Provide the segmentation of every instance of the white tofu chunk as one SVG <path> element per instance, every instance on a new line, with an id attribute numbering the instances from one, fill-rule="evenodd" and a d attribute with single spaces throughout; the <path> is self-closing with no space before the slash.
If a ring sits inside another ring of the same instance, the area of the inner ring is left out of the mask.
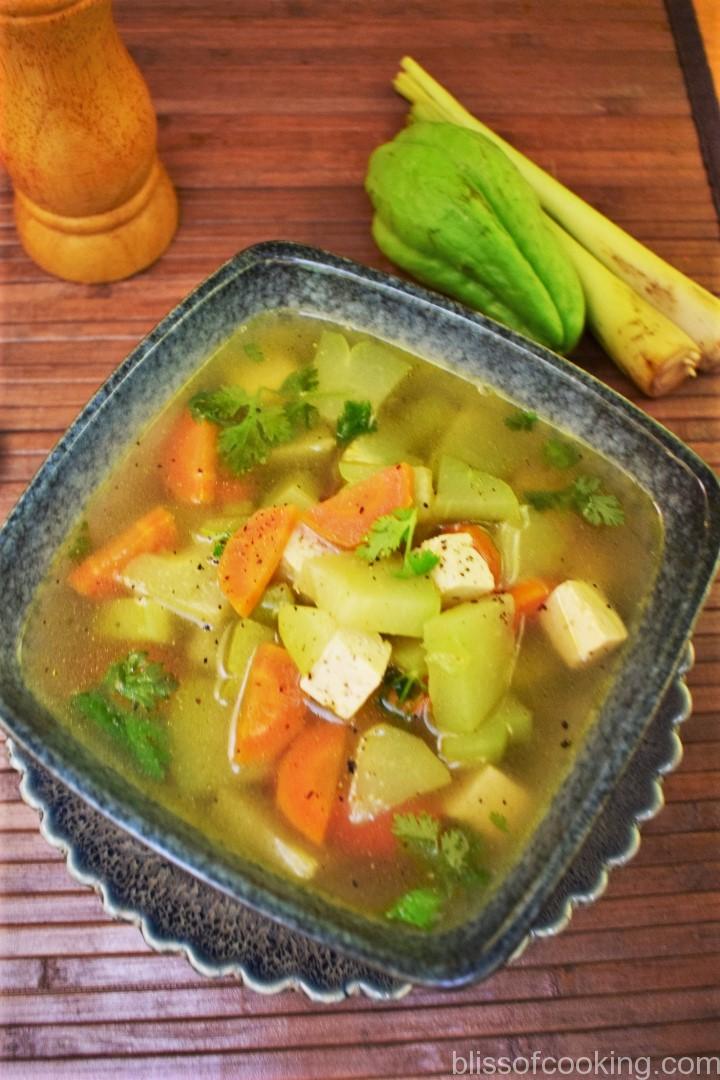
<path id="1" fill-rule="evenodd" d="M 470 535 L 464 532 L 439 535 L 423 542 L 420 548 L 438 556 L 439 562 L 429 574 L 439 590 L 445 604 L 467 601 L 478 598 L 492 592 L 495 586 L 494 578 L 486 560 L 474 547 Z"/>
<path id="2" fill-rule="evenodd" d="M 307 675 L 301 677 L 300 684 L 302 691 L 319 704 L 328 708 L 341 718 L 346 720 L 352 717 L 381 683 L 391 654 L 391 644 L 383 640 L 379 634 L 340 627 L 332 636 Z"/>
<path id="3" fill-rule="evenodd" d="M 569 667 L 575 668 L 585 665 L 610 651 L 627 639 L 627 632 L 623 621 L 598 588 L 587 582 L 569 579 L 557 586 L 549 596 L 540 615 L 540 622 L 557 652 Z"/>
<path id="4" fill-rule="evenodd" d="M 516 837 L 527 824 L 533 808 L 533 801 L 527 789 L 507 773 L 490 763 L 460 775 L 449 790 L 444 802 L 444 811 L 450 817 L 466 824 L 478 832 L 495 847 L 507 842 L 508 837 L 504 831 Z"/>
<path id="5" fill-rule="evenodd" d="M 338 550 L 306 525 L 301 523 L 295 527 L 286 544 L 281 564 L 281 570 L 293 583 L 297 580 L 306 561 Z"/>

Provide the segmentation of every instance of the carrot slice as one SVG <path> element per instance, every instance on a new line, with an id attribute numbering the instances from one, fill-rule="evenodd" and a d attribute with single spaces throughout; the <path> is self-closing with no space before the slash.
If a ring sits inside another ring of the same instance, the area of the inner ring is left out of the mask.
<path id="1" fill-rule="evenodd" d="M 515 626 L 517 627 L 522 618 L 530 618 L 536 615 L 549 596 L 553 587 L 544 580 L 537 578 L 532 578 L 519 582 L 508 590 L 515 600 Z"/>
<path id="2" fill-rule="evenodd" d="M 465 532 L 471 537 L 474 548 L 486 561 L 494 579 L 496 587 L 500 584 L 502 572 L 502 563 L 500 553 L 489 533 L 479 525 L 468 523 L 453 523 L 443 527 L 442 532 L 447 533 L 456 533 Z"/>
<path id="3" fill-rule="evenodd" d="M 124 588 L 116 578 L 120 570 L 138 555 L 173 547 L 177 541 L 177 529 L 175 519 L 171 512 L 163 506 L 158 506 L 134 522 L 126 529 L 85 558 L 68 576 L 69 583 L 75 591 L 84 596 L 94 598 L 104 598 L 121 594 Z"/>
<path id="4" fill-rule="evenodd" d="M 308 524 L 322 536 L 341 547 L 354 548 L 362 541 L 374 522 L 378 518 L 399 508 L 409 507 L 413 504 L 414 476 L 411 466 L 401 463 L 381 470 L 366 479 L 343 488 L 335 495 L 307 511 L 304 517 Z"/>
<path id="5" fill-rule="evenodd" d="M 238 717 L 234 755 L 235 761 L 242 764 L 260 764 L 272 762 L 300 732 L 306 721 L 306 707 L 299 685 L 299 672 L 286 650 L 275 644 L 266 642 L 258 646 L 249 671 Z"/>
<path id="6" fill-rule="evenodd" d="M 345 853 L 354 855 L 381 858 L 390 858 L 396 855 L 399 849 L 398 841 L 393 832 L 394 815 L 410 813 L 414 814 L 429 813 L 436 816 L 441 812 L 438 800 L 427 795 L 414 797 L 405 803 L 379 814 L 371 820 L 356 824 L 349 820 L 349 803 L 345 793 L 342 802 L 338 799 L 331 820 L 329 833 L 331 842 Z"/>
<path id="7" fill-rule="evenodd" d="M 206 420 L 195 420 L 189 409 L 185 409 L 179 418 L 166 444 L 164 458 L 164 473 L 165 485 L 169 493 L 180 502 L 195 505 L 207 505 L 215 500 L 218 455 L 217 450 L 218 426 Z"/>
<path id="8" fill-rule="evenodd" d="M 324 841 L 333 809 L 347 741 L 347 730 L 344 726 L 316 719 L 298 735 L 281 760 L 277 773 L 276 802 L 279 810 L 301 834 L 320 846 Z"/>
<path id="9" fill-rule="evenodd" d="M 286 505 L 265 508 L 255 512 L 243 526 L 235 532 L 226 545 L 218 567 L 220 586 L 237 613 L 244 617 L 250 614 L 257 604 L 281 560 L 285 546 L 299 518 L 299 509 L 293 506 Z"/>

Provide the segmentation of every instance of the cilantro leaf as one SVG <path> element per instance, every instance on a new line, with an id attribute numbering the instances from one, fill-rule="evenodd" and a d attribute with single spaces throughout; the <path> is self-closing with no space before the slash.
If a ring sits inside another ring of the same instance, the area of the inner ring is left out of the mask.
<path id="1" fill-rule="evenodd" d="M 73 695 L 70 705 L 84 717 L 104 730 L 127 754 L 136 768 L 155 780 L 163 780 L 170 759 L 167 731 L 149 711 L 151 707 L 164 700 L 177 688 L 177 682 L 160 664 L 149 661 L 147 654 L 132 651 L 125 659 L 112 664 L 99 687 Z M 117 698 L 130 703 L 130 708 L 119 705 Z"/>
<path id="2" fill-rule="evenodd" d="M 428 550 L 415 549 L 407 552 L 405 558 L 403 567 L 397 572 L 397 577 L 406 578 L 425 575 L 430 572 L 440 561 L 439 556 Z"/>
<path id="3" fill-rule="evenodd" d="M 378 517 L 366 535 L 363 542 L 357 549 L 357 554 L 368 561 L 374 561 L 378 559 L 387 557 L 397 550 L 404 544 L 409 547 L 417 520 L 417 511 L 413 508 L 399 508 L 389 514 Z"/>
<path id="4" fill-rule="evenodd" d="M 409 849 L 425 857 L 437 855 L 438 849 L 440 826 L 439 820 L 426 812 L 419 813 L 394 814 L 392 830 L 394 835 Z"/>
<path id="5" fill-rule="evenodd" d="M 413 671 L 407 672 L 398 672 L 392 675 L 390 679 L 390 684 L 397 694 L 398 700 L 401 704 L 418 695 L 422 689 L 422 682 L 417 672 Z"/>
<path id="6" fill-rule="evenodd" d="M 579 450 L 572 444 L 560 439 L 552 437 L 545 442 L 543 449 L 543 455 L 546 462 L 553 467 L 564 470 L 572 467 L 580 461 L 582 456 Z"/>
<path id="7" fill-rule="evenodd" d="M 518 410 L 505 417 L 504 423 L 510 429 L 516 431 L 532 431 L 539 418 L 534 411 L 526 411 Z"/>
<path id="8" fill-rule="evenodd" d="M 216 534 L 213 538 L 213 545 L 212 556 L 217 559 L 221 558 L 228 541 L 232 535 L 232 531 L 228 529 Z"/>
<path id="9" fill-rule="evenodd" d="M 510 831 L 506 817 L 502 814 L 496 811 L 490 811 L 489 816 L 490 822 L 499 830 L 505 833 L 509 833 Z"/>
<path id="10" fill-rule="evenodd" d="M 265 358 L 262 348 L 255 342 L 247 342 L 243 344 L 243 352 L 249 359 L 256 363 L 262 363 Z"/>
<path id="11" fill-rule="evenodd" d="M 177 680 L 163 668 L 162 664 L 151 662 L 145 652 L 131 651 L 125 659 L 110 666 L 104 680 L 105 686 L 133 704 L 146 709 L 151 708 L 160 701 L 168 698 L 178 685 Z"/>
<path id="12" fill-rule="evenodd" d="M 263 405 L 257 393 L 249 402 L 243 420 L 226 427 L 221 431 L 218 440 L 218 449 L 225 462 L 234 473 L 244 473 L 253 467 L 266 461 L 273 446 L 289 441 L 293 434 L 293 429 L 282 405 Z"/>
<path id="13" fill-rule="evenodd" d="M 440 840 L 440 853 L 451 871 L 460 876 L 466 870 L 466 861 L 470 851 L 470 843 L 465 832 L 458 828 L 453 828 L 443 833 Z"/>
<path id="14" fill-rule="evenodd" d="M 89 529 L 89 525 L 87 520 L 83 520 L 78 527 L 75 532 L 67 550 L 67 554 L 70 559 L 77 561 L 81 561 L 90 553 L 92 546 Z"/>
<path id="15" fill-rule="evenodd" d="M 190 399 L 189 406 L 191 413 L 196 420 L 205 419 L 220 424 L 224 424 L 235 419 L 240 411 L 249 407 L 251 403 L 251 397 L 241 387 L 233 385 L 227 385 L 212 391 L 202 391 L 196 394 Z"/>
<path id="16" fill-rule="evenodd" d="M 401 921 L 421 929 L 431 929 L 437 922 L 443 903 L 443 896 L 437 888 L 431 887 L 422 887 L 411 890 L 400 896 L 390 908 L 385 912 L 387 919 Z"/>
<path id="17" fill-rule="evenodd" d="M 524 492 L 524 497 L 526 502 L 539 512 L 551 509 L 572 509 L 593 526 L 618 526 L 624 523 L 625 517 L 623 508 L 616 496 L 602 491 L 600 481 L 597 477 L 580 476 L 569 487 L 553 490 Z"/>
<path id="18" fill-rule="evenodd" d="M 125 734 L 129 750 L 142 771 L 155 780 L 163 780 L 169 761 L 169 755 L 167 731 L 149 718 L 139 714 L 128 714 L 125 719 Z"/>
<path id="19" fill-rule="evenodd" d="M 305 393 L 309 393 L 317 389 L 319 381 L 318 369 L 314 365 L 310 365 L 301 368 L 289 375 L 281 385 L 279 392 L 282 396 L 289 397 L 297 397 L 301 394 Z"/>
<path id="20" fill-rule="evenodd" d="M 344 403 L 343 411 L 337 420 L 336 433 L 337 442 L 342 445 L 348 443 L 360 435 L 377 430 L 377 423 L 373 415 L 371 402 L 369 400 L 355 401 L 349 400 Z"/>

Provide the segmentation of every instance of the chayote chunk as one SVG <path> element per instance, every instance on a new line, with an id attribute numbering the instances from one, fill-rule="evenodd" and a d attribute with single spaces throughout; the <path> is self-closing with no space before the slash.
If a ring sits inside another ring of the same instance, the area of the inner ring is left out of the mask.
<path id="1" fill-rule="evenodd" d="M 365 186 L 376 210 L 372 232 L 379 247 L 387 256 L 420 280 L 451 295 L 562 353 L 573 347 L 582 330 L 585 312 L 583 293 L 575 271 L 546 225 L 536 196 L 509 159 L 484 136 L 455 124 L 416 123 L 376 150 L 371 158 Z"/>

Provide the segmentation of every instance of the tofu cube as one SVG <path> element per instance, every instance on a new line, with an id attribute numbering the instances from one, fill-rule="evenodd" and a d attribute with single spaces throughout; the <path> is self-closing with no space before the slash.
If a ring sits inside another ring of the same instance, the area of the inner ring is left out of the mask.
<path id="1" fill-rule="evenodd" d="M 449 790 L 444 802 L 443 809 L 448 816 L 464 823 L 477 831 L 494 847 L 503 846 L 509 840 L 503 829 L 516 837 L 528 823 L 534 804 L 528 790 L 506 772 L 491 764 L 487 764 L 460 775 Z"/>
<path id="2" fill-rule="evenodd" d="M 301 523 L 293 530 L 286 544 L 281 564 L 281 570 L 293 583 L 297 580 L 306 561 L 337 550 L 334 546 L 326 541 L 306 525 Z"/>
<path id="3" fill-rule="evenodd" d="M 439 590 L 445 604 L 462 602 L 475 599 L 492 592 L 495 586 L 494 578 L 486 560 L 475 548 L 469 534 L 464 532 L 439 535 L 423 542 L 420 549 L 429 551 L 436 555 L 440 561 L 429 574 Z"/>
<path id="4" fill-rule="evenodd" d="M 383 640 L 379 634 L 341 627 L 332 636 L 307 675 L 301 677 L 300 684 L 302 691 L 319 704 L 328 708 L 342 719 L 348 720 L 355 714 L 382 681 L 391 653 L 391 644 Z"/>
<path id="5" fill-rule="evenodd" d="M 567 580 L 554 589 L 547 600 L 540 615 L 540 622 L 557 652 L 569 667 L 577 668 L 595 660 L 620 645 L 627 637 L 627 630 L 621 618 L 598 588 L 590 583 L 578 580 Z"/>

